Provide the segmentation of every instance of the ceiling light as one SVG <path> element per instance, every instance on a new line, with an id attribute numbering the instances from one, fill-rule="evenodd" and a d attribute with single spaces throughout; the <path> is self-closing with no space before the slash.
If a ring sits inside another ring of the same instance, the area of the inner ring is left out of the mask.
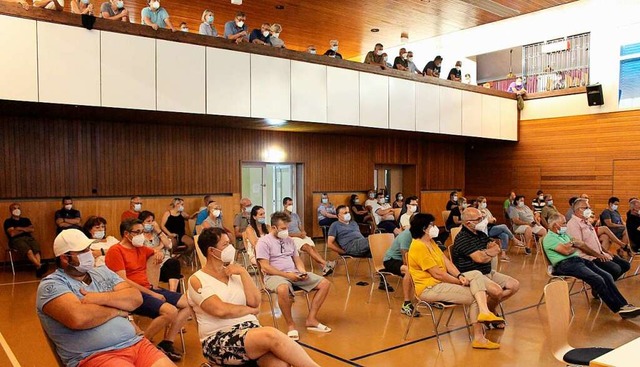
<path id="1" fill-rule="evenodd" d="M 402 32 L 401 35 L 401 43 L 403 44 L 408 43 L 409 39 L 409 37 L 408 32 Z"/>
<path id="2" fill-rule="evenodd" d="M 491 13 L 499 16 L 503 18 L 507 18 L 516 16 L 521 14 L 520 11 L 513 9 L 491 0 L 462 0 L 462 2 L 469 4 L 480 9 Z"/>
<path id="3" fill-rule="evenodd" d="M 285 6 L 283 5 L 277 5 L 274 7 L 278 10 L 282 10 L 285 9 Z"/>
<path id="4" fill-rule="evenodd" d="M 231 0 L 231 4 L 238 5 L 242 5 L 242 0 Z"/>
<path id="5" fill-rule="evenodd" d="M 285 124 L 286 124 L 287 121 L 282 119 L 272 119 L 268 118 L 264 120 L 268 125 L 277 126 L 281 126 Z"/>
<path id="6" fill-rule="evenodd" d="M 379 29 L 377 28 L 372 28 L 370 31 L 374 33 L 380 32 L 379 31 Z"/>

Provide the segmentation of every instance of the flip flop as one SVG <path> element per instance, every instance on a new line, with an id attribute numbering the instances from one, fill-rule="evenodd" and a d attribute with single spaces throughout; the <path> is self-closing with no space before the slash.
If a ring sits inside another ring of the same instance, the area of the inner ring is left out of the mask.
<path id="1" fill-rule="evenodd" d="M 297 330 L 291 330 L 287 332 L 287 336 L 292 340 L 297 341 L 299 340 L 299 334 Z"/>
<path id="2" fill-rule="evenodd" d="M 317 332 L 324 333 L 328 333 L 332 331 L 330 328 L 325 325 L 321 323 L 317 324 L 319 325 L 313 326 L 309 326 L 308 325 L 307 330 Z"/>

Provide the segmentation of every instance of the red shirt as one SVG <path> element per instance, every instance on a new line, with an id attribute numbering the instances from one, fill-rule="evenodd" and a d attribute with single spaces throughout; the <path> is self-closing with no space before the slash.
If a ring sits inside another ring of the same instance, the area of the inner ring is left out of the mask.
<path id="1" fill-rule="evenodd" d="M 108 268 L 115 272 L 125 270 L 128 279 L 146 288 L 151 288 L 151 284 L 148 280 L 147 273 L 147 262 L 148 258 L 154 255 L 154 249 L 146 246 L 138 247 L 131 249 L 125 248 L 122 244 L 118 243 L 110 247 L 105 257 L 105 263 Z"/>
<path id="2" fill-rule="evenodd" d="M 123 212 L 121 216 L 121 221 L 125 221 L 127 219 L 138 219 L 139 215 L 139 213 L 134 211 L 128 210 L 124 212 Z"/>

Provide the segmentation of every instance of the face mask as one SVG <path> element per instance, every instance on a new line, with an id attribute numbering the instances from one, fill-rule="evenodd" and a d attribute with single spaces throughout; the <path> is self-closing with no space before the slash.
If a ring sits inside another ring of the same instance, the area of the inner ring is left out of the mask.
<path id="1" fill-rule="evenodd" d="M 236 21 L 236 23 L 237 27 L 242 28 L 244 24 L 244 21 Z"/>
<path id="2" fill-rule="evenodd" d="M 19 217 L 21 214 L 21 210 L 19 209 L 15 209 L 12 211 L 12 215 L 16 217 Z"/>
<path id="3" fill-rule="evenodd" d="M 407 57 L 407 53 L 402 53 L 404 54 L 401 54 L 402 59 L 406 59 Z"/>
<path id="4" fill-rule="evenodd" d="M 184 206 L 178 206 L 177 209 L 178 212 L 183 212 L 184 208 Z"/>
<path id="5" fill-rule="evenodd" d="M 480 231 L 485 231 L 487 227 L 488 223 L 488 220 L 485 218 L 480 222 L 475 225 L 475 230 Z"/>
<path id="6" fill-rule="evenodd" d="M 131 240 L 132 245 L 136 247 L 142 247 L 144 244 L 145 239 L 143 234 L 139 234 L 139 235 L 134 236 Z"/>
<path id="7" fill-rule="evenodd" d="M 263 31 L 262 33 L 264 37 L 268 37 L 270 33 L 269 31 Z"/>
<path id="8" fill-rule="evenodd" d="M 293 205 L 287 205 L 285 209 L 290 212 L 293 212 Z"/>
<path id="9" fill-rule="evenodd" d="M 139 212 L 141 211 L 142 205 L 140 204 L 134 204 L 134 211 Z"/>
<path id="10" fill-rule="evenodd" d="M 289 237 L 289 233 L 288 230 L 282 230 L 277 232 L 277 237 L 281 239 L 285 239 Z"/>
<path id="11" fill-rule="evenodd" d="M 261 224 L 265 224 L 266 222 L 266 218 L 259 218 L 258 217 L 257 222 Z"/>
<path id="12" fill-rule="evenodd" d="M 376 53 L 379 57 L 380 56 L 385 52 L 382 50 L 377 50 Z"/>
<path id="13" fill-rule="evenodd" d="M 189 28 L 185 27 L 181 28 L 181 31 L 184 32 L 188 32 L 189 30 Z"/>
<path id="14" fill-rule="evenodd" d="M 354 202 L 354 204 L 360 204 L 360 200 L 359 199 L 355 199 Z"/>
<path id="15" fill-rule="evenodd" d="M 75 270 L 81 273 L 85 274 L 94 268 L 95 260 L 92 253 L 90 251 L 88 252 L 82 253 L 77 255 L 78 260 L 80 265 L 76 266 L 71 265 Z"/>
<path id="16" fill-rule="evenodd" d="M 332 46 L 331 49 L 332 51 L 337 52 L 338 50 L 338 46 Z"/>
<path id="17" fill-rule="evenodd" d="M 385 200 L 383 197 L 382 199 L 378 199 L 378 203 L 382 205 L 383 204 L 385 204 Z"/>
<path id="18" fill-rule="evenodd" d="M 464 203 L 460 205 L 462 209 L 466 209 L 468 206 L 468 204 L 466 203 Z"/>
<path id="19" fill-rule="evenodd" d="M 308 53 L 312 54 L 316 54 L 316 50 L 314 49 L 312 49 L 308 51 L 310 52 Z"/>
<path id="20" fill-rule="evenodd" d="M 279 38 L 279 34 L 281 33 L 274 33 L 273 32 L 272 37 L 277 38 Z"/>
<path id="21" fill-rule="evenodd" d="M 402 201 L 404 199 L 402 195 L 398 196 L 397 200 Z"/>
<path id="22" fill-rule="evenodd" d="M 207 18 L 207 22 L 211 24 L 211 22 L 212 24 L 214 20 L 214 16 L 212 15 L 208 15 Z"/>
<path id="23" fill-rule="evenodd" d="M 457 71 L 460 71 L 461 70 L 461 66 L 457 66 L 455 67 Z"/>
<path id="24" fill-rule="evenodd" d="M 438 227 L 434 225 L 429 228 L 428 233 L 429 237 L 433 239 L 434 238 L 438 237 L 439 233 L 439 229 Z"/>
<path id="25" fill-rule="evenodd" d="M 553 206 L 553 200 L 549 200 L 548 202 L 547 200 L 547 205 L 549 206 Z"/>
<path id="26" fill-rule="evenodd" d="M 413 58 L 414 57 L 409 57 L 406 59 L 410 62 L 412 62 Z"/>
<path id="27" fill-rule="evenodd" d="M 160 5 L 161 4 L 157 1 L 155 1 L 150 4 L 152 8 L 157 10 L 158 8 L 159 10 Z"/>
<path id="28" fill-rule="evenodd" d="M 82 3 L 87 4 L 89 4 L 89 0 L 82 0 Z"/>
<path id="29" fill-rule="evenodd" d="M 407 212 L 409 213 L 413 213 L 417 210 L 417 206 L 415 205 L 407 205 Z"/>
<path id="30" fill-rule="evenodd" d="M 124 6 L 124 2 L 122 1 L 118 1 L 116 4 L 116 5 L 118 9 L 122 9 Z"/>
<path id="31" fill-rule="evenodd" d="M 488 206 L 487 205 L 486 203 L 480 203 L 480 209 L 484 209 Z"/>
<path id="32" fill-rule="evenodd" d="M 245 207 L 244 206 L 244 211 L 249 212 L 251 211 L 251 207 L 249 206 Z"/>
<path id="33" fill-rule="evenodd" d="M 544 197 L 545 196 L 541 195 L 537 198 L 541 201 L 542 201 Z"/>
<path id="34" fill-rule="evenodd" d="M 593 214 L 591 209 L 589 208 L 588 208 L 583 211 L 583 214 L 586 219 L 587 218 L 591 217 L 592 213 Z"/>
<path id="35" fill-rule="evenodd" d="M 386 56 L 383 57 L 383 58 L 385 62 L 388 61 L 388 57 Z"/>
<path id="36" fill-rule="evenodd" d="M 457 202 L 458 201 L 458 197 L 457 196 L 453 196 L 452 199 L 453 202 Z"/>
<path id="37" fill-rule="evenodd" d="M 614 212 L 615 211 L 618 209 L 618 205 L 615 205 L 615 204 L 611 206 L 611 208 Z"/>
<path id="38" fill-rule="evenodd" d="M 323 204 L 329 203 L 328 202 L 328 198 L 322 198 L 322 200 L 321 200 Z"/>
<path id="39" fill-rule="evenodd" d="M 351 219 L 351 215 L 352 214 L 348 213 L 343 216 L 343 220 L 346 222 L 349 222 Z"/>
<path id="40" fill-rule="evenodd" d="M 146 224 L 142 225 L 144 226 L 144 231 L 147 232 L 152 232 L 153 230 L 153 225 L 151 224 Z"/>
<path id="41" fill-rule="evenodd" d="M 367 196 L 372 199 L 375 197 L 374 193 L 371 193 Z"/>
<path id="42" fill-rule="evenodd" d="M 214 209 L 216 210 L 211 211 L 211 214 L 214 216 L 212 217 L 218 218 L 220 216 L 221 212 L 222 211 L 218 209 Z"/>
<path id="43" fill-rule="evenodd" d="M 235 259 L 236 252 L 235 248 L 231 245 L 228 245 L 226 248 L 221 251 L 220 258 L 217 258 L 220 260 L 224 263 L 233 263 Z"/>
<path id="44" fill-rule="evenodd" d="M 99 240 L 103 239 L 105 235 L 105 231 L 97 231 L 93 234 L 93 238 L 95 239 L 99 239 Z"/>
<path id="45" fill-rule="evenodd" d="M 66 205 L 63 207 L 67 210 L 71 210 L 73 206 L 72 204 L 68 204 L 70 205 Z"/>
<path id="46" fill-rule="evenodd" d="M 525 207 L 524 206 L 524 202 L 518 202 L 517 206 L 521 208 Z"/>
<path id="47" fill-rule="evenodd" d="M 522 82 L 520 81 L 516 81 L 515 84 L 517 86 L 521 86 L 522 84 Z"/>
<path id="48" fill-rule="evenodd" d="M 567 228 L 565 225 L 564 227 L 560 227 L 558 233 L 559 235 L 563 235 L 566 234 Z"/>

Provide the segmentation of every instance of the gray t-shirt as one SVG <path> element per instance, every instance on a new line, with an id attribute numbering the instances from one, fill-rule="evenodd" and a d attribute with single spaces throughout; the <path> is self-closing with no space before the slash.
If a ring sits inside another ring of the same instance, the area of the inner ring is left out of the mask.
<path id="1" fill-rule="evenodd" d="M 109 15 L 111 17 L 115 16 L 121 13 L 124 9 L 125 8 L 120 9 L 116 9 L 115 12 L 112 7 L 110 2 L 104 2 L 106 3 L 102 3 L 100 10 L 101 14 L 106 11 Z"/>
<path id="2" fill-rule="evenodd" d="M 349 248 L 351 243 L 357 240 L 364 239 L 364 237 L 361 233 L 358 225 L 355 221 L 351 221 L 347 224 L 343 223 L 338 220 L 331 225 L 329 229 L 328 236 L 333 236 L 341 247 L 344 249 Z"/>
<path id="3" fill-rule="evenodd" d="M 202 24 L 201 22 L 199 29 L 199 33 L 200 35 L 204 35 L 216 37 L 218 36 L 218 33 L 214 26 L 209 24 L 210 23 L 203 22 Z"/>
<path id="4" fill-rule="evenodd" d="M 248 215 L 246 216 L 242 214 L 244 213 L 237 213 L 235 217 L 234 218 L 234 227 L 238 227 L 241 233 L 245 231 L 249 224 L 249 217 Z"/>
<path id="5" fill-rule="evenodd" d="M 297 213 L 290 213 L 290 217 L 291 221 L 289 224 L 288 228 L 289 234 L 296 234 L 302 232 L 300 231 L 301 223 L 300 218 Z"/>

